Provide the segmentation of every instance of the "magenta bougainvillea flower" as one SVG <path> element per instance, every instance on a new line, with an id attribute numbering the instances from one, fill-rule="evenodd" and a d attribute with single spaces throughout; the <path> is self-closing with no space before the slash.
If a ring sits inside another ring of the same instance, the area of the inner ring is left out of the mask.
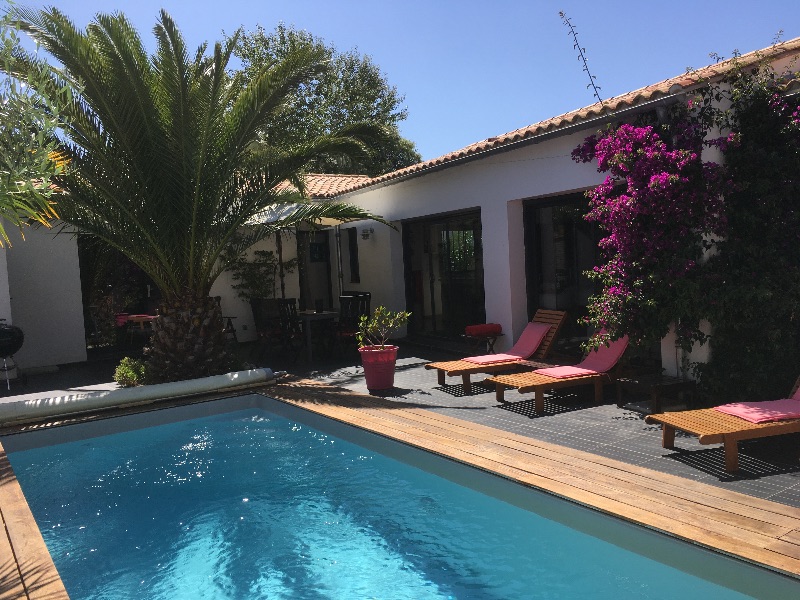
<path id="1" fill-rule="evenodd" d="M 618 335 L 626 333 L 636 340 L 659 339 L 675 317 L 676 307 L 682 300 L 675 296 L 685 289 L 679 282 L 698 277 L 705 238 L 724 234 L 723 170 L 718 164 L 702 161 L 703 129 L 687 120 L 672 124 L 668 141 L 652 126 L 621 125 L 589 137 L 571 154 L 577 162 L 597 161 L 599 172 L 608 174 L 602 183 L 587 193 L 589 208 L 586 219 L 600 224 L 607 234 L 599 243 L 607 261 L 588 274 L 602 284 L 602 292 L 590 300 L 589 320 L 593 325 Z"/>

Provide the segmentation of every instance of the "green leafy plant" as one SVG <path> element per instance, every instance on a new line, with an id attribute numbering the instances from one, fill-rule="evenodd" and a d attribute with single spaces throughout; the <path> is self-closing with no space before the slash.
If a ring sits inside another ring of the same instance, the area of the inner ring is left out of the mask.
<path id="1" fill-rule="evenodd" d="M 800 360 L 800 247 L 797 243 L 800 219 L 800 103 L 792 93 L 798 82 L 797 74 L 774 70 L 766 61 L 757 68 L 741 64 L 730 73 L 723 85 L 711 87 L 695 101 L 703 107 L 709 126 L 719 128 L 721 137 L 712 141 L 724 155 L 726 175 L 735 185 L 725 195 L 726 227 L 706 265 L 709 275 L 705 291 L 707 318 L 711 325 L 711 361 L 696 366 L 704 394 L 717 401 L 780 397 L 797 377 Z"/>
<path id="2" fill-rule="evenodd" d="M 301 48 L 315 49 L 325 57 L 327 67 L 320 75 L 294 91 L 287 103 L 294 110 L 283 110 L 261 134 L 261 142 L 268 146 L 274 145 L 276 140 L 281 140 L 290 145 L 303 145 L 310 139 L 363 121 L 383 125 L 386 134 L 368 146 L 370 151 L 359 157 L 344 160 L 340 157 L 328 155 L 321 156 L 308 165 L 309 173 L 355 173 L 375 176 L 420 162 L 421 158 L 411 141 L 399 136 L 398 124 L 407 118 L 407 109 L 403 107 L 404 97 L 389 82 L 370 56 L 360 54 L 356 49 L 341 51 L 323 39 L 308 32 L 281 23 L 271 33 L 259 25 L 253 31 L 240 33 L 234 52 L 241 59 L 243 68 L 239 75 L 245 82 L 260 77 L 264 66 L 274 63 Z"/>
<path id="3" fill-rule="evenodd" d="M 3 2 L 4 6 L 0 11 L 0 70 L 7 75 L 0 79 L 0 247 L 12 244 L 5 227 L 10 224 L 23 232 L 23 227 L 36 223 L 50 228 L 50 220 L 58 217 L 53 197 L 54 191 L 51 180 L 62 172 L 66 165 L 64 158 L 58 151 L 56 133 L 60 125 L 59 109 L 71 100 L 71 89 L 60 84 L 50 85 L 51 68 L 33 55 L 28 63 L 29 71 L 26 82 L 17 77 L 16 61 L 21 51 L 19 28 L 10 12 L 14 5 L 10 2 Z"/>
<path id="4" fill-rule="evenodd" d="M 372 315 L 361 315 L 359 322 L 359 327 L 356 337 L 359 347 L 374 346 L 383 349 L 390 335 L 397 330 L 406 325 L 411 314 L 410 312 L 402 311 L 397 312 L 389 311 L 385 306 L 379 306 L 373 311 Z"/>
<path id="5" fill-rule="evenodd" d="M 259 298 L 264 298 L 268 299 L 276 297 L 276 285 L 278 277 L 279 260 L 274 252 L 266 250 L 256 250 L 252 259 L 248 259 L 243 255 L 239 256 L 233 264 L 232 270 L 233 278 L 238 282 L 231 287 L 236 290 L 239 297 L 247 301 Z M 299 261 L 295 258 L 282 263 L 283 273 L 293 273 Z"/>
<path id="6" fill-rule="evenodd" d="M 128 357 L 124 357 L 115 370 L 114 379 L 117 384 L 122 387 L 134 387 L 147 383 L 148 375 L 147 362 L 142 359 Z"/>

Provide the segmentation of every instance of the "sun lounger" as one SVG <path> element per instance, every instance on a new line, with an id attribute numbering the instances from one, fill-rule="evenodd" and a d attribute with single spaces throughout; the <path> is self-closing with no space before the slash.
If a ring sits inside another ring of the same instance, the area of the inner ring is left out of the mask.
<path id="1" fill-rule="evenodd" d="M 772 401 L 730 404 L 708 409 L 697 409 L 649 415 L 645 418 L 645 423 L 662 424 L 662 447 L 669 449 L 674 449 L 675 434 L 678 430 L 698 436 L 700 444 L 709 444 L 722 443 L 724 447 L 725 467 L 728 472 L 735 472 L 739 470 L 738 449 L 738 441 L 800 432 L 800 418 L 796 418 L 798 407 L 791 411 L 792 403 L 800 404 L 800 377 L 792 390 L 792 398 Z"/>
<path id="2" fill-rule="evenodd" d="M 499 402 L 505 402 L 504 393 L 506 388 L 516 388 L 519 393 L 534 392 L 534 412 L 539 413 L 544 412 L 544 394 L 546 390 L 594 384 L 595 402 L 601 403 L 604 383 L 614 381 L 612 371 L 618 363 L 628 345 L 628 338 L 626 336 L 591 351 L 582 362 L 574 366 L 560 366 L 538 369 L 531 372 L 517 373 L 490 377 L 486 380 L 496 385 L 496 397 Z"/>
<path id="3" fill-rule="evenodd" d="M 554 340 L 566 318 L 566 313 L 562 311 L 539 309 L 512 348 L 504 353 L 470 357 L 459 360 L 429 363 L 425 365 L 425 369 L 437 369 L 438 385 L 446 385 L 446 376 L 461 376 L 464 394 L 471 394 L 471 375 L 479 373 L 487 374 L 505 372 L 519 368 L 521 364 L 528 368 L 545 367 L 545 363 L 527 361 L 542 361 L 548 354 Z"/>

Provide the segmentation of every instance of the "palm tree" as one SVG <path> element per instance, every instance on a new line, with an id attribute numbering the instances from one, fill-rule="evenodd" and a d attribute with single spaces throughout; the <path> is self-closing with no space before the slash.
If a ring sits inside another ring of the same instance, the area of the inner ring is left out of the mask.
<path id="1" fill-rule="evenodd" d="M 53 86 L 67 82 L 74 88 L 73 101 L 65 107 L 62 152 L 69 162 L 68 171 L 54 179 L 63 192 L 56 207 L 62 220 L 118 249 L 146 272 L 161 290 L 163 302 L 149 351 L 150 372 L 157 381 L 178 380 L 224 372 L 231 367 L 225 348 L 220 308 L 208 295 L 213 282 L 228 265 L 224 256 L 235 256 L 276 230 L 327 217 L 343 219 L 376 218 L 355 206 L 313 203 L 300 204 L 279 221 L 246 228 L 261 212 L 280 203 L 297 202 L 297 194 L 276 191 L 278 184 L 288 181 L 303 192 L 302 168 L 318 155 L 357 154 L 380 129 L 364 124 L 287 147 L 278 140 L 257 143 L 260 133 L 278 112 L 293 109 L 285 103 L 293 91 L 325 70 L 324 56 L 313 48 L 300 48 L 244 84 L 227 70 L 238 35 L 215 45 L 209 55 L 205 43 L 190 57 L 179 30 L 163 9 L 154 30 L 158 49 L 149 57 L 136 30 L 123 14 L 98 14 L 83 32 L 55 7 L 40 11 L 20 8 L 15 11 L 21 27 L 62 65 L 53 72 Z M 15 68 L 23 78 L 31 57 L 19 55 Z"/>

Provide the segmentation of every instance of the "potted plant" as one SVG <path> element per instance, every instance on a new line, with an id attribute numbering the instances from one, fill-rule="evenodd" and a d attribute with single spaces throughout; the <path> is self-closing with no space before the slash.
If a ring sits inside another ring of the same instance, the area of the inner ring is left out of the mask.
<path id="1" fill-rule="evenodd" d="M 371 315 L 361 315 L 359 322 L 359 327 L 356 335 L 368 390 L 381 390 L 393 388 L 394 383 L 394 375 L 398 346 L 387 344 L 390 335 L 400 328 L 406 325 L 411 313 L 403 311 L 397 312 L 390 311 L 383 306 L 378 306 Z"/>

